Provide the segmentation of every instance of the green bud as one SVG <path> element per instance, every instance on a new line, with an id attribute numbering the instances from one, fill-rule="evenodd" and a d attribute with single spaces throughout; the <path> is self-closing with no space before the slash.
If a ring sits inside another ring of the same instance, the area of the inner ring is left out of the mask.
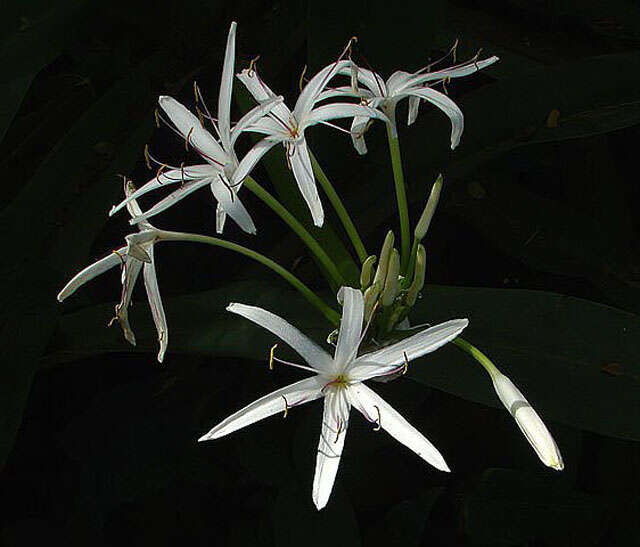
<path id="1" fill-rule="evenodd" d="M 374 278 L 374 284 L 378 284 L 380 291 L 384 285 L 386 277 L 390 254 L 394 244 L 394 235 L 392 231 L 389 231 L 386 236 L 381 251 L 377 269 Z"/>
<path id="2" fill-rule="evenodd" d="M 414 235 L 417 240 L 422 240 L 426 235 L 437 206 L 439 199 L 443 183 L 443 176 L 440 174 L 434 183 L 431 192 L 424 210 L 414 230 Z"/>
<path id="3" fill-rule="evenodd" d="M 364 291 L 364 317 L 365 321 L 368 321 L 377 300 L 379 293 L 379 289 L 378 285 L 374 283 Z"/>
<path id="4" fill-rule="evenodd" d="M 392 249 L 390 257 L 383 291 L 382 292 L 382 305 L 386 307 L 392 305 L 399 292 L 399 281 L 398 277 L 400 272 L 400 254 L 396 249 Z"/>
<path id="5" fill-rule="evenodd" d="M 409 306 L 413 306 L 417 300 L 418 294 L 423 287 L 424 286 L 426 270 L 426 251 L 423 245 L 419 244 L 417 249 L 415 270 L 413 279 L 406 296 L 406 304 Z"/>
<path id="6" fill-rule="evenodd" d="M 360 281 L 361 287 L 363 290 L 370 286 L 372 281 L 374 272 L 373 268 L 377 258 L 375 255 L 370 256 L 364 261 L 361 272 Z"/>

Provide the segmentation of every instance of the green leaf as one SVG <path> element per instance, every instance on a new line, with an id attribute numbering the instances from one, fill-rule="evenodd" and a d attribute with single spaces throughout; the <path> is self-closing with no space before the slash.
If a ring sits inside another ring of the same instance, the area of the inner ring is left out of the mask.
<path id="1" fill-rule="evenodd" d="M 468 317 L 471 323 L 464 335 L 489 355 L 525 394 L 542 416 L 582 429 L 616 437 L 640 440 L 640 364 L 636 358 L 640 353 L 640 319 L 635 315 L 588 301 L 540 291 L 428 286 L 411 315 L 412 324 L 433 323 L 459 317 Z M 279 314 L 322 343 L 331 329 L 318 314 L 310 314 L 299 296 L 286 289 L 274 289 L 257 282 L 235 283 L 217 290 L 171 299 L 166 304 L 172 338 L 170 351 L 231 356 L 264 360 L 276 337 L 247 322 L 231 319 L 224 310 L 229 301 L 236 301 L 260 306 Z M 486 405 L 500 406 L 489 379 L 481 367 L 454 347 L 448 346 L 411 364 L 408 376 L 416 381 Z M 105 330 L 103 326 L 111 315 L 111 305 L 105 305 L 64 316 L 47 360 L 51 364 L 103 352 L 124 350 L 125 345 L 119 332 Z M 138 350 L 151 351 L 155 344 L 155 333 L 146 306 L 143 311 L 133 309 L 132 327 L 141 332 Z"/>

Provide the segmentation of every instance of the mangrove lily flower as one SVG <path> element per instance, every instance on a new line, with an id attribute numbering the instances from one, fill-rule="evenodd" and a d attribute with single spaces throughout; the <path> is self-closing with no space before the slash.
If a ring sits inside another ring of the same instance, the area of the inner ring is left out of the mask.
<path id="1" fill-rule="evenodd" d="M 494 388 L 501 402 L 514 418 L 518 426 L 543 463 L 547 466 L 559 471 L 564 469 L 564 464 L 558 448 L 552 436 L 539 416 L 519 390 L 508 377 L 496 370 L 491 375 Z"/>
<path id="2" fill-rule="evenodd" d="M 213 119 L 204 103 L 198 87 L 194 82 L 194 90 L 197 101 L 202 101 L 204 113 L 198 110 L 198 117 L 173 98 L 166 96 L 159 96 L 159 105 L 169 118 L 175 131 L 184 139 L 186 148 L 191 147 L 205 160 L 205 164 L 175 167 L 165 170 L 166 165 L 158 162 L 160 169 L 155 177 L 118 205 L 112 208 L 109 214 L 113 215 L 130 201 L 152 191 L 170 184 L 180 183 L 179 187 L 148 210 L 129 221 L 134 224 L 160 213 L 200 188 L 208 186 L 217 201 L 216 230 L 221 234 L 228 214 L 246 232 L 255 234 L 256 228 L 249 214 L 237 197 L 237 189 L 248 172 L 241 178 L 236 177 L 234 185 L 230 182 L 239 164 L 234 148 L 237 138 L 253 124 L 282 101 L 282 97 L 275 97 L 253 109 L 240 119 L 238 123 L 231 127 L 230 116 L 232 88 L 234 71 L 236 22 L 230 27 L 223 67 L 218 107 L 218 119 Z M 209 120 L 220 139 L 220 142 L 204 128 L 204 119 Z M 147 160 L 154 160 L 147 151 Z"/>
<path id="3" fill-rule="evenodd" d="M 275 334 L 287 343 L 306 361 L 307 365 L 300 365 L 279 360 L 271 355 L 273 360 L 313 372 L 313 376 L 290 385 L 265 396 L 232 415 L 210 430 L 200 441 L 218 438 L 280 412 L 286 413 L 292 407 L 324 397 L 324 411 L 318 448 L 312 498 L 317 508 L 321 509 L 327 504 L 335 479 L 345 439 L 351 406 L 355 407 L 368 420 L 376 424 L 376 430 L 383 429 L 439 470 L 450 471 L 439 451 L 394 409 L 362 382 L 372 378 L 392 374 L 405 369 L 409 361 L 433 351 L 456 337 L 469 324 L 466 319 L 452 320 L 430 328 L 392 345 L 361 356 L 357 356 L 362 337 L 364 306 L 362 292 L 353 288 L 343 287 L 340 296 L 344 307 L 335 352 L 333 357 L 291 325 L 279 317 L 263 309 L 236 303 L 230 304 L 227 309 L 252 321 Z"/>
<path id="4" fill-rule="evenodd" d="M 326 104 L 316 107 L 317 101 L 333 96 L 323 91 L 330 80 L 343 69 L 347 70 L 351 62 L 346 60 L 339 60 L 324 68 L 309 81 L 302 91 L 292 112 L 285 104 L 279 104 L 270 109 L 268 115 L 252 124 L 248 130 L 267 135 L 252 148 L 242 160 L 231 180 L 232 186 L 240 182 L 269 149 L 281 142 L 286 150 L 288 163 L 311 213 L 315 226 L 323 226 L 324 214 L 318 193 L 304 133 L 308 127 L 318 124 L 327 124 L 334 127 L 329 121 L 344 118 L 359 117 L 386 119 L 385 115 L 366 105 L 343 103 Z M 255 67 L 241 71 L 238 77 L 257 101 L 261 103 L 273 100 L 275 94 L 260 78 Z"/>
<path id="5" fill-rule="evenodd" d="M 451 150 L 458 146 L 464 127 L 464 119 L 461 109 L 445 94 L 430 87 L 439 83 L 446 83 L 449 79 L 466 76 L 497 62 L 499 57 L 493 56 L 482 61 L 472 60 L 462 64 L 433 72 L 428 72 L 430 66 L 413 73 L 396 71 L 386 81 L 378 74 L 370 70 L 359 67 L 356 70 L 358 82 L 364 86 L 357 91 L 365 104 L 375 108 L 381 108 L 388 118 L 393 137 L 397 136 L 395 121 L 395 109 L 398 102 L 405 98 L 409 98 L 409 106 L 408 125 L 412 124 L 416 119 L 420 102 L 422 100 L 428 101 L 441 110 L 450 118 L 452 124 L 451 139 Z M 367 150 L 363 135 L 369 123 L 369 119 L 366 115 L 353 118 L 351 130 L 354 147 L 360 154 L 364 154 Z M 335 92 L 346 96 L 355 94 L 352 85 L 336 88 Z M 342 68 L 340 74 L 352 77 L 352 68 Z"/>
<path id="6" fill-rule="evenodd" d="M 115 250 L 110 254 L 84 269 L 71 279 L 58 295 L 57 299 L 61 302 L 76 291 L 80 287 L 93 278 L 118 265 L 122 267 L 121 281 L 122 285 L 122 293 L 120 302 L 115 306 L 115 316 L 112 321 L 117 320 L 122 328 L 126 341 L 136 346 L 136 340 L 133 332 L 130 327 L 128 316 L 128 309 L 131 299 L 134 286 L 142 269 L 144 282 L 154 322 L 157 330 L 160 347 L 157 359 L 162 363 L 168 344 L 168 329 L 157 280 L 154 259 L 154 245 L 159 234 L 158 230 L 146 221 L 138 222 L 139 232 L 126 236 L 127 245 Z M 130 199 L 127 203 L 128 210 L 133 219 L 141 216 L 141 211 L 135 199 Z M 129 198 L 135 193 L 135 188 L 132 182 L 124 179 L 125 195 Z"/>

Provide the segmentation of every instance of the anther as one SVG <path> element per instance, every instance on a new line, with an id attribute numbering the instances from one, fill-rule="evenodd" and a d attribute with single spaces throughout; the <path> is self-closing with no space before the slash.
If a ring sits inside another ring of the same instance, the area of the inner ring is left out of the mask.
<path id="1" fill-rule="evenodd" d="M 402 375 L 405 375 L 407 372 L 409 364 L 408 358 L 406 352 L 403 352 L 404 362 L 404 366 L 403 370 Z"/>
<path id="2" fill-rule="evenodd" d="M 283 394 L 282 397 L 284 401 L 285 406 L 284 411 L 283 418 L 286 418 L 288 414 L 288 409 L 289 407 L 288 402 L 285 396 Z"/>
<path id="3" fill-rule="evenodd" d="M 249 77 L 253 77 L 256 71 L 255 66 L 261 55 L 257 55 L 256 57 L 251 60 L 248 69 L 248 73 Z"/>
<path id="4" fill-rule="evenodd" d="M 181 185 L 183 185 L 185 184 L 184 173 L 184 166 L 185 162 L 184 161 L 180 163 L 181 179 Z"/>
<path id="5" fill-rule="evenodd" d="M 167 167 L 167 165 L 163 164 L 161 164 L 158 169 L 155 177 L 157 182 L 161 185 L 163 184 L 160 180 L 160 176 Z"/>
<path id="6" fill-rule="evenodd" d="M 196 111 L 198 115 L 199 120 L 202 127 L 204 128 L 205 126 L 204 116 L 202 112 L 199 108 L 200 107 L 196 106 Z"/>
<path id="7" fill-rule="evenodd" d="M 195 104 L 198 105 L 199 99 L 199 95 L 198 88 L 196 80 L 194 80 L 193 83 L 193 88 L 195 99 Z"/>
<path id="8" fill-rule="evenodd" d="M 149 146 L 150 145 L 146 144 L 144 150 L 144 155 L 146 164 L 149 170 L 153 169 L 152 168 L 150 161 Z"/>
<path id="9" fill-rule="evenodd" d="M 158 128 L 160 128 L 160 118 L 158 108 L 155 108 L 154 112 L 154 116 L 157 129 Z"/>
<path id="10" fill-rule="evenodd" d="M 302 92 L 303 86 L 304 77 L 306 73 L 307 69 L 307 65 L 305 63 L 305 65 L 300 76 L 299 83 L 299 88 L 300 92 Z"/>
<path id="11" fill-rule="evenodd" d="M 376 405 L 374 405 L 375 410 L 376 409 L 378 416 L 377 424 L 376 427 L 374 427 L 373 431 L 379 431 L 381 428 L 381 417 L 379 407 Z"/>
<path id="12" fill-rule="evenodd" d="M 277 349 L 278 344 L 275 344 L 271 347 L 270 352 L 269 365 L 269 369 L 272 370 L 274 369 L 273 365 L 274 359 L 274 354 L 276 347 Z"/>
<path id="13" fill-rule="evenodd" d="M 189 143 L 191 135 L 194 129 L 192 126 L 188 133 L 185 140 L 185 150 L 188 151 L 189 149 Z"/>

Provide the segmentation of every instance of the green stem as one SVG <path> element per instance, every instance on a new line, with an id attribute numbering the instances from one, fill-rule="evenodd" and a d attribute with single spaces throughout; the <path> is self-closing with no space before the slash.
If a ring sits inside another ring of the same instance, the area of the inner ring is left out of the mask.
<path id="1" fill-rule="evenodd" d="M 335 264 L 312 235 L 278 200 L 251 177 L 247 177 L 243 185 L 252 192 L 275 212 L 298 236 L 305 244 L 322 265 L 338 287 L 346 285 L 346 282 Z"/>
<path id="2" fill-rule="evenodd" d="M 252 250 L 237 244 L 217 238 L 198 234 L 164 231 L 159 231 L 158 241 L 185 241 L 208 244 L 234 251 L 250 258 L 266 266 L 278 274 L 304 295 L 307 300 L 313 305 L 336 327 L 340 321 L 340 315 L 330 307 L 298 278 L 287 270 L 272 260 L 265 256 Z"/>
<path id="3" fill-rule="evenodd" d="M 451 342 L 471 356 L 482 365 L 492 378 L 497 374 L 501 373 L 489 358 L 477 348 L 467 341 L 460 337 L 458 337 Z"/>
<path id="4" fill-rule="evenodd" d="M 414 272 L 418 246 L 420 243 L 420 239 L 414 238 L 410 253 L 409 263 L 408 264 L 407 269 L 404 273 L 403 287 L 409 287 L 413 279 Z"/>
<path id="5" fill-rule="evenodd" d="M 317 161 L 314 155 L 309 151 L 310 156 L 314 173 L 323 188 L 342 223 L 344 228 L 350 239 L 361 263 L 364 263 L 368 255 L 356 228 L 340 198 L 326 175 Z"/>
<path id="6" fill-rule="evenodd" d="M 409 258 L 410 244 L 410 229 L 408 208 L 399 142 L 398 137 L 393 135 L 393 129 L 391 124 L 387 124 L 387 133 L 394 178 L 401 232 L 401 270 L 406 273 Z"/>

